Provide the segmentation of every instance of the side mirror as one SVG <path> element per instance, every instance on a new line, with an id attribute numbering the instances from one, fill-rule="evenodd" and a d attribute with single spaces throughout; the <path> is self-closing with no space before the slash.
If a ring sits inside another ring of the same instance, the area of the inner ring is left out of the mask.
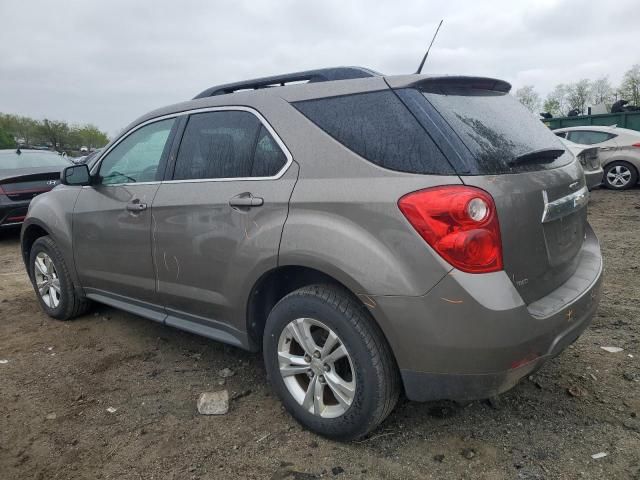
<path id="1" fill-rule="evenodd" d="M 74 165 L 67 167 L 62 171 L 61 176 L 61 184 L 66 185 L 82 186 L 91 184 L 91 178 L 88 166 L 85 164 L 81 164 L 77 165 Z"/>

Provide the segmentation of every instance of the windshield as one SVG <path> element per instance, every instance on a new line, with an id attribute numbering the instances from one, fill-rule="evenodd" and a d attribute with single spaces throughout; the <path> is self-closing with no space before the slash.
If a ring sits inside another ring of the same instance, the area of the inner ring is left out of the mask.
<path id="1" fill-rule="evenodd" d="M 538 151 L 564 149 L 559 139 L 511 95 L 500 92 L 459 88 L 436 93 L 422 93 L 458 135 L 477 163 L 472 170 L 479 174 L 518 173 L 516 172 L 555 168 L 569 163 L 572 159 L 570 155 L 563 155 L 551 162 L 541 154 L 539 163 L 531 158 L 522 163 L 513 162 L 519 157 Z"/>
<path id="2" fill-rule="evenodd" d="M 15 170 L 20 169 L 43 168 L 50 167 L 54 169 L 61 169 L 71 164 L 66 158 L 53 152 L 39 151 L 35 152 L 31 151 L 23 151 L 18 155 L 15 151 L 7 152 L 0 152 L 0 170 Z"/>

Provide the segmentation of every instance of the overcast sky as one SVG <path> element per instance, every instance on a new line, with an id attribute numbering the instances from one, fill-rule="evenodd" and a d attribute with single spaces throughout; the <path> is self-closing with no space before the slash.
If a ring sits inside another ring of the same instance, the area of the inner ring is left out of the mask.
<path id="1" fill-rule="evenodd" d="M 556 84 L 608 75 L 612 83 L 617 84 L 626 70 L 640 60 L 640 5 L 637 0 L 589 0 L 423 1 L 387 2 L 332 0 L 315 1 L 165 1 L 95 0 L 91 1 L 1 0 L 0 57 L 0 112 L 58 119 L 74 123 L 93 123 L 113 135 L 138 116 L 154 108 L 186 99 L 214 84 L 298 70 L 341 65 L 363 65 L 390 75 L 414 72 L 441 17 L 445 21 L 425 68 L 426 73 L 454 73 L 487 75 L 506 79 L 516 87 L 532 83 L 543 96 Z"/>

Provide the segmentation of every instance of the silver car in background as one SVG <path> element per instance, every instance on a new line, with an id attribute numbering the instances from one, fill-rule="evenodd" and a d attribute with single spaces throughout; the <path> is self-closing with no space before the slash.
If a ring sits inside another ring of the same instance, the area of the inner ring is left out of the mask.
<path id="1" fill-rule="evenodd" d="M 557 129 L 553 131 L 557 136 L 568 140 L 585 148 L 590 147 L 597 147 L 601 165 L 604 171 L 603 185 L 614 190 L 622 190 L 630 188 L 638 184 L 640 168 L 640 132 L 631 129 L 619 128 L 615 126 L 577 126 Z"/>
<path id="2" fill-rule="evenodd" d="M 599 149 L 596 147 L 591 147 L 583 145 L 579 145 L 566 139 L 561 137 L 561 141 L 565 146 L 579 161 L 583 168 L 586 183 L 588 190 L 598 187 L 602 184 L 603 178 L 603 169 L 601 165 L 599 154 Z"/>

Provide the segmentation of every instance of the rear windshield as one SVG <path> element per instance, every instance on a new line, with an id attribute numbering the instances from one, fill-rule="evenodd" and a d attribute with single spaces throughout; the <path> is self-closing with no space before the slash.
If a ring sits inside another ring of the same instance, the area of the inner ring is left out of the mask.
<path id="1" fill-rule="evenodd" d="M 418 121 L 391 90 L 380 91 L 294 102 L 293 105 L 308 118 L 336 140 L 365 159 L 379 166 L 392 170 L 411 173 L 428 174 L 454 174 L 453 168 Z"/>
<path id="2" fill-rule="evenodd" d="M 538 161 L 530 158 L 526 161 L 518 162 L 517 157 L 535 151 L 550 149 L 565 149 L 559 139 L 537 118 L 517 101 L 513 96 L 506 93 L 483 90 L 463 89 L 458 88 L 436 93 L 422 93 L 426 98 L 451 127 L 471 153 L 472 161 L 477 163 L 469 170 L 475 174 L 490 174 L 513 173 L 554 168 L 571 163 L 572 155 L 565 154 L 552 161 L 542 159 Z"/>
<path id="3" fill-rule="evenodd" d="M 22 152 L 18 154 L 13 151 L 11 152 L 0 152 L 0 170 L 7 171 L 21 169 L 25 169 L 45 167 L 59 168 L 60 169 L 70 165 L 70 162 L 60 155 L 48 152 Z"/>

